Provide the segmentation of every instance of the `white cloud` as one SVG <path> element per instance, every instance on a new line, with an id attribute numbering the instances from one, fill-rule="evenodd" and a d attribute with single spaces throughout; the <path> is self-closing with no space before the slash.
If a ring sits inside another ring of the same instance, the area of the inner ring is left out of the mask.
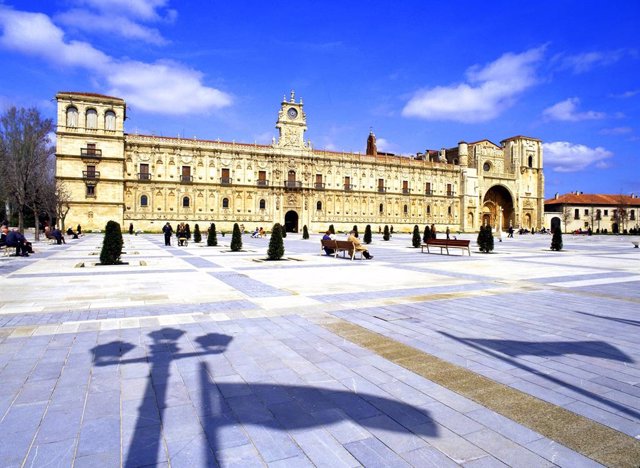
<path id="1" fill-rule="evenodd" d="M 545 165 L 549 166 L 556 172 L 575 172 L 583 170 L 592 165 L 594 165 L 599 168 L 604 168 L 608 167 L 608 161 L 614 154 L 602 147 L 591 148 L 581 144 L 575 144 L 564 141 L 557 142 L 543 143 L 544 157 Z"/>
<path id="2" fill-rule="evenodd" d="M 123 16 L 117 16 L 98 14 L 82 10 L 74 9 L 57 15 L 55 18 L 58 23 L 75 28 L 79 30 L 87 31 L 97 34 L 103 34 L 108 33 L 129 39 L 140 40 L 151 44 L 160 45 L 166 45 L 168 42 L 160 33 L 157 29 L 147 27 L 139 24 Z"/>
<path id="3" fill-rule="evenodd" d="M 612 128 L 607 128 L 603 129 L 598 133 L 605 135 L 623 135 L 628 134 L 633 132 L 633 128 L 629 127 L 616 127 Z"/>
<path id="4" fill-rule="evenodd" d="M 0 6 L 0 28 L 2 32 L 0 39 L 0 46 L 25 54 L 42 57 L 49 62 L 63 66 L 83 68 L 95 74 L 94 78 L 107 88 L 106 92 L 122 97 L 137 108 L 152 112 L 171 114 L 186 114 L 192 112 L 201 112 L 225 107 L 231 104 L 231 97 L 222 91 L 204 85 L 201 73 L 178 63 L 163 61 L 148 63 L 113 58 L 96 49 L 88 43 L 77 41 L 65 41 L 64 32 L 52 23 L 49 17 L 43 14 L 16 11 Z"/>
<path id="5" fill-rule="evenodd" d="M 75 2 L 80 5 L 86 5 L 107 14 L 124 15 L 133 17 L 148 21 L 156 21 L 162 18 L 158 10 L 168 5 L 168 0 L 78 0 Z M 168 10 L 167 15 L 174 18 L 175 10 Z"/>
<path id="6" fill-rule="evenodd" d="M 597 120 L 605 118 L 606 114 L 594 111 L 577 112 L 577 107 L 581 101 L 575 97 L 573 98 L 569 98 L 554 105 L 548 108 L 543 111 L 543 117 L 549 120 L 570 121 L 574 122 L 588 120 Z"/>
<path id="7" fill-rule="evenodd" d="M 467 82 L 432 88 L 418 91 L 405 106 L 402 112 L 402 116 L 423 118 L 429 120 L 450 120 L 469 123 L 489 121 L 511 106 L 518 96 L 537 82 L 535 71 L 537 65 L 543 57 L 544 47 L 539 47 L 520 54 L 506 53 L 495 61 L 483 67 L 476 65 L 466 70 Z"/>
<path id="8" fill-rule="evenodd" d="M 584 73 L 597 67 L 610 65 L 615 63 L 622 59 L 626 55 L 626 51 L 622 49 L 611 51 L 602 51 L 590 52 L 562 57 L 561 60 L 561 69 L 570 69 L 576 74 Z"/>
<path id="9" fill-rule="evenodd" d="M 640 89 L 635 89 L 637 90 L 632 90 L 628 91 L 618 94 L 611 94 L 610 97 L 624 99 L 630 98 L 635 96 L 639 94 L 640 93 Z"/>

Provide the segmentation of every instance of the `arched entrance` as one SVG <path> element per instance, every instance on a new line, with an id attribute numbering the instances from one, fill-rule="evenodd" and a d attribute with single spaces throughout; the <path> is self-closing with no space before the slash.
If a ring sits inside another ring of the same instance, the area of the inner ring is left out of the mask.
<path id="1" fill-rule="evenodd" d="M 510 193 L 505 187 L 497 185 L 490 188 L 484 196 L 482 211 L 483 215 L 483 225 L 487 222 L 493 227 L 506 231 L 510 225 L 515 225 L 515 221 L 513 205 L 513 200 Z M 500 227 L 497 223 L 501 223 Z"/>
<path id="2" fill-rule="evenodd" d="M 285 232 L 291 232 L 298 233 L 298 215 L 296 211 L 290 210 L 285 215 Z"/>

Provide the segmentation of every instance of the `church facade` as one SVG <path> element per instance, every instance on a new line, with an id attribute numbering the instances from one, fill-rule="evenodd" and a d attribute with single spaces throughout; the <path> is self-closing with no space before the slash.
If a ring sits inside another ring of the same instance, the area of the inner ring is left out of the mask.
<path id="1" fill-rule="evenodd" d="M 411 231 L 415 225 L 435 224 L 437 231 L 473 232 L 486 223 L 506 230 L 509 226 L 539 229 L 542 225 L 544 209 L 544 185 L 542 141 L 521 135 L 505 139 L 498 146 L 487 139 L 404 157 L 378 151 L 373 133 L 369 134 L 365 152 L 359 153 L 317 150 L 303 137 L 308 125 L 302 99 L 296 100 L 293 92 L 281 102 L 276 124 L 280 136 L 269 145 L 125 134 L 126 102 L 119 98 L 89 93 L 61 92 L 57 94 L 57 122 L 56 177 L 69 195 L 68 224 L 82 224 L 84 230 L 103 230 L 108 220 L 116 220 L 126 230 L 131 222 L 137 230 L 159 232 L 166 222 L 198 224 L 204 230 L 214 221 L 218 230 L 230 231 L 234 223 L 243 223 L 248 230 L 261 226 L 268 230 L 278 221 L 290 232 L 300 232 L 305 224 L 311 232 L 323 232 L 332 223 L 336 230 L 349 230 L 355 224 L 362 230 L 369 223 L 375 232 L 387 225 L 394 226 L 395 231 Z"/>

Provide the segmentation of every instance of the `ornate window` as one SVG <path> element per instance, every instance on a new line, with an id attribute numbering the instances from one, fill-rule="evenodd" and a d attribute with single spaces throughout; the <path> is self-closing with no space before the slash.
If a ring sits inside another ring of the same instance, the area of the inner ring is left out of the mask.
<path id="1" fill-rule="evenodd" d="M 94 109 L 88 109 L 86 112 L 86 128 L 89 129 L 96 129 L 97 127 L 97 111 Z"/>
<path id="2" fill-rule="evenodd" d="M 382 203 L 379 206 L 379 213 L 382 214 L 384 213 L 384 207 Z"/>
<path id="3" fill-rule="evenodd" d="M 491 163 L 487 162 L 486 161 L 483 165 L 483 169 L 486 173 L 487 172 L 491 171 Z"/>
<path id="4" fill-rule="evenodd" d="M 265 199 L 260 199 L 259 204 L 259 209 L 263 210 L 266 209 L 266 203 Z"/>
<path id="5" fill-rule="evenodd" d="M 229 208 L 229 199 L 227 198 L 223 198 L 222 203 L 222 208 Z"/>
<path id="6" fill-rule="evenodd" d="M 408 214 L 408 205 L 405 204 L 403 208 L 403 211 L 405 215 Z"/>
<path id="7" fill-rule="evenodd" d="M 316 205 L 316 209 L 317 211 L 321 211 L 322 209 L 322 202 L 320 201 L 318 201 Z"/>
<path id="8" fill-rule="evenodd" d="M 148 206 L 148 196 L 146 195 L 142 195 L 140 198 L 140 204 L 143 208 L 144 207 Z"/>
<path id="9" fill-rule="evenodd" d="M 528 167 L 531 168 L 533 167 L 533 156 L 530 155 L 528 158 Z"/>
<path id="10" fill-rule="evenodd" d="M 78 110 L 77 108 L 73 106 L 69 106 L 66 111 L 66 126 L 69 127 L 77 127 L 78 125 Z"/>
<path id="11" fill-rule="evenodd" d="M 105 130 L 111 131 L 115 131 L 116 129 L 116 113 L 110 110 L 105 113 Z"/>
<path id="12" fill-rule="evenodd" d="M 429 205 L 427 205 L 426 210 L 426 214 L 429 215 L 431 214 L 431 206 Z"/>

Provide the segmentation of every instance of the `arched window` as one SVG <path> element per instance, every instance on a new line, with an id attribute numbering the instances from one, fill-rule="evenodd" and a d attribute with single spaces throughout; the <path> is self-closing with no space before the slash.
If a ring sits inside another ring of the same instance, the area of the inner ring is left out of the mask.
<path id="1" fill-rule="evenodd" d="M 182 200 L 182 206 L 185 207 L 185 208 L 190 206 L 190 201 L 189 197 L 185 196 Z"/>
<path id="2" fill-rule="evenodd" d="M 529 156 L 528 159 L 528 167 L 531 168 L 533 167 L 533 156 Z"/>
<path id="3" fill-rule="evenodd" d="M 431 214 L 431 209 L 430 205 L 427 205 L 426 210 L 426 214 L 429 215 Z"/>
<path id="4" fill-rule="evenodd" d="M 259 204 L 259 209 L 264 210 L 266 207 L 266 201 L 264 199 L 260 199 Z"/>
<path id="5" fill-rule="evenodd" d="M 403 208 L 403 211 L 405 215 L 408 214 L 408 205 L 405 204 Z"/>
<path id="6" fill-rule="evenodd" d="M 322 202 L 320 201 L 318 201 L 316 205 L 316 207 L 317 211 L 321 211 L 322 209 Z"/>
<path id="7" fill-rule="evenodd" d="M 222 208 L 229 208 L 229 199 L 227 198 L 223 198 L 222 203 Z"/>
<path id="8" fill-rule="evenodd" d="M 77 127 L 78 125 L 78 112 L 77 108 L 73 106 L 69 106 L 66 111 L 66 126 L 69 127 Z"/>
<path id="9" fill-rule="evenodd" d="M 379 213 L 382 214 L 383 214 L 384 210 L 384 207 L 382 203 L 379 206 Z"/>
<path id="10" fill-rule="evenodd" d="M 110 110 L 105 113 L 105 130 L 111 131 L 115 131 L 116 129 L 116 113 Z"/>
<path id="11" fill-rule="evenodd" d="M 140 198 L 140 204 L 143 208 L 144 207 L 148 206 L 148 199 L 147 195 L 142 195 Z"/>
<path id="12" fill-rule="evenodd" d="M 91 129 L 96 129 L 97 127 L 97 111 L 94 109 L 88 109 L 86 112 L 86 128 Z"/>
<path id="13" fill-rule="evenodd" d="M 452 213 L 452 209 L 450 205 L 448 208 L 448 215 L 450 216 Z"/>

